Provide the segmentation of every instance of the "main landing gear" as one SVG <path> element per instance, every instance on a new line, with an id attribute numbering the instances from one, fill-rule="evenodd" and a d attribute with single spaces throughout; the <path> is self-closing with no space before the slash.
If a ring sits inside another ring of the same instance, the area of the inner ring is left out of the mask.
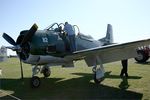
<path id="1" fill-rule="evenodd" d="M 32 72 L 31 85 L 32 88 L 38 88 L 40 86 L 41 82 L 39 77 L 34 75 L 38 74 L 40 72 L 41 74 L 42 72 L 45 78 L 46 78 L 50 76 L 51 74 L 50 68 L 47 66 L 43 66 L 41 69 L 41 66 L 36 66 L 38 65 L 34 66 L 33 65 Z"/>
<path id="2" fill-rule="evenodd" d="M 104 79 L 104 74 L 105 72 L 102 64 L 100 59 L 98 57 L 96 60 L 96 63 L 92 70 L 94 74 L 93 77 L 95 83 L 97 84 L 101 83 Z M 97 65 L 100 64 L 99 66 Z M 98 62 L 99 62 L 99 63 L 98 64 Z"/>

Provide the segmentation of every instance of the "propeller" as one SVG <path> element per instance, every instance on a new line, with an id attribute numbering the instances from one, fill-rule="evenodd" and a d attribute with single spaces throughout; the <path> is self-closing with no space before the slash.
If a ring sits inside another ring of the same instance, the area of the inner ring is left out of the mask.
<path id="1" fill-rule="evenodd" d="M 24 36 L 21 42 L 19 43 L 21 44 L 17 44 L 13 39 L 14 38 L 11 38 L 8 34 L 4 33 L 3 33 L 2 37 L 9 43 L 14 46 L 10 47 L 5 47 L 12 50 L 18 52 L 20 60 L 21 74 L 21 79 L 23 79 L 23 72 L 22 63 L 21 56 L 23 53 L 26 57 L 26 53 L 25 50 L 22 50 L 26 47 L 26 43 L 27 43 L 31 40 L 38 28 L 39 27 L 35 24 L 33 24 L 33 25 L 27 32 Z"/>

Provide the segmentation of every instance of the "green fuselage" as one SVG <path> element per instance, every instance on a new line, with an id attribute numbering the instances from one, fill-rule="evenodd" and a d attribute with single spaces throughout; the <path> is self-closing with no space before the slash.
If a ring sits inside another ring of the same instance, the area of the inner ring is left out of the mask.
<path id="1" fill-rule="evenodd" d="M 28 44 L 29 44 L 29 53 L 33 55 L 48 55 L 58 57 L 63 57 L 69 54 L 70 54 L 70 45 L 69 41 L 68 36 L 62 33 L 58 32 L 54 30 L 38 30 L 32 38 Z M 84 34 L 77 34 L 75 38 L 77 51 L 91 48 L 96 47 L 101 45 L 99 41 L 94 40 L 92 37 L 83 35 Z M 22 33 L 19 37 L 20 37 L 24 35 L 25 33 L 26 32 L 22 32 Z M 19 41 L 19 39 L 18 37 L 18 41 Z"/>

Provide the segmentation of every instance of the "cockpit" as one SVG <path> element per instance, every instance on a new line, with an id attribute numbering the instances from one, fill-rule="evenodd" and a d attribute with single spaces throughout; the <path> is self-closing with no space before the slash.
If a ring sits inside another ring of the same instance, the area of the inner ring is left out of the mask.
<path id="1" fill-rule="evenodd" d="M 52 24 L 46 28 L 44 29 L 47 30 L 52 31 L 59 32 L 63 31 L 64 27 L 64 23 L 59 23 L 61 24 L 55 23 Z M 75 32 L 75 34 L 79 34 L 80 32 L 79 27 L 77 25 L 73 25 L 73 28 Z"/>
<path id="2" fill-rule="evenodd" d="M 60 34 L 58 33 L 65 33 L 64 29 L 63 31 L 65 24 L 63 23 L 58 23 L 60 24 L 56 23 L 54 23 L 52 24 L 46 28 L 44 29 L 46 30 L 55 32 L 54 33 L 54 34 L 59 34 L 59 35 L 60 37 L 65 36 L 64 34 Z M 78 26 L 76 25 L 72 25 L 74 30 L 77 37 L 83 40 L 92 41 L 93 41 L 93 37 L 92 37 L 89 35 L 85 35 L 81 33 L 80 34 L 80 30 Z"/>

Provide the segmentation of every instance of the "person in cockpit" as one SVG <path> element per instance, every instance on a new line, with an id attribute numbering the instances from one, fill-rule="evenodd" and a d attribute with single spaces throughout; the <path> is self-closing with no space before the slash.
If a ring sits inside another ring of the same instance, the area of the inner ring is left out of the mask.
<path id="1" fill-rule="evenodd" d="M 72 52 L 76 51 L 76 47 L 75 36 L 75 32 L 72 26 L 72 25 L 67 22 L 65 22 L 64 31 L 67 32 L 69 39 L 71 52 Z"/>

